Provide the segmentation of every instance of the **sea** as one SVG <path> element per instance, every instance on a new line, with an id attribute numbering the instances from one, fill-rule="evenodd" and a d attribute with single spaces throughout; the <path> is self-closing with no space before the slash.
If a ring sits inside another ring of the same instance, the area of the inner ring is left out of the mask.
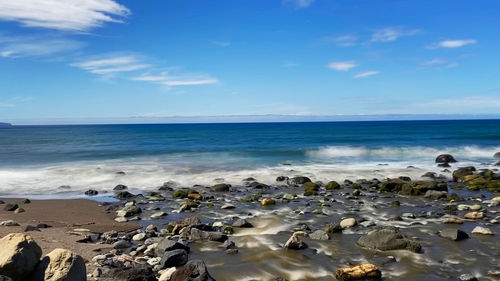
<path id="1" fill-rule="evenodd" d="M 408 176 L 415 179 L 430 171 L 449 176 L 449 171 L 436 165 L 435 158 L 442 153 L 452 154 L 457 161 L 448 170 L 461 166 L 473 165 L 479 168 L 490 168 L 500 160 L 493 157 L 495 153 L 500 151 L 500 120 L 440 120 L 436 121 L 397 121 L 258 123 L 168 124 L 25 126 L 8 126 L 0 128 L 0 196 L 14 196 L 27 195 L 45 198 L 74 198 L 83 197 L 83 190 L 94 189 L 105 194 L 118 184 L 127 185 L 131 191 L 138 193 L 156 189 L 165 183 L 182 187 L 197 185 L 210 185 L 221 182 L 238 186 L 246 178 L 251 177 L 263 183 L 274 184 L 277 176 L 305 175 L 316 181 L 369 179 Z"/>

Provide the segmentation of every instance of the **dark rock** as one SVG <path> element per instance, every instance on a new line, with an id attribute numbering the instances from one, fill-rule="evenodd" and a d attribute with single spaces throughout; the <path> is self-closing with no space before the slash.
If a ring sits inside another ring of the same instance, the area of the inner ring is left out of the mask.
<path id="1" fill-rule="evenodd" d="M 234 242 L 229 240 L 226 240 L 223 244 L 218 247 L 220 247 L 226 249 L 236 249 L 236 246 Z"/>
<path id="2" fill-rule="evenodd" d="M 217 184 L 211 187 L 212 190 L 216 192 L 225 192 L 229 191 L 229 190 L 231 186 L 232 185 L 221 183 L 219 184 Z"/>
<path id="3" fill-rule="evenodd" d="M 288 180 L 289 178 L 285 176 L 278 176 L 276 179 L 277 182 L 283 182 Z"/>
<path id="4" fill-rule="evenodd" d="M 120 200 L 125 200 L 130 199 L 135 197 L 136 196 L 127 191 L 121 191 L 117 193 L 116 193 L 115 197 Z"/>
<path id="5" fill-rule="evenodd" d="M 440 163 L 436 166 L 441 167 L 448 168 L 452 166 L 447 163 Z"/>
<path id="6" fill-rule="evenodd" d="M 463 167 L 456 169 L 452 174 L 454 182 L 455 181 L 459 181 L 463 180 L 464 177 L 468 175 L 472 175 L 474 171 L 476 171 L 475 167 L 471 166 L 466 166 L 468 167 Z"/>
<path id="7" fill-rule="evenodd" d="M 292 186 L 296 186 L 304 184 L 308 182 L 311 182 L 310 178 L 303 176 L 297 176 L 287 180 L 287 184 Z"/>
<path id="8" fill-rule="evenodd" d="M 0 281 L 13 281 L 10 277 L 2 275 L 0 275 Z"/>
<path id="9" fill-rule="evenodd" d="M 122 184 L 120 184 L 116 185 L 113 189 L 115 191 L 120 191 L 128 189 L 128 187 Z"/>
<path id="10" fill-rule="evenodd" d="M 5 211 L 16 211 L 14 210 L 18 209 L 18 205 L 16 204 L 9 203 L 5 205 L 4 208 Z"/>
<path id="11" fill-rule="evenodd" d="M 36 227 L 39 228 L 49 228 L 53 226 L 43 223 L 39 223 L 41 224 L 37 224 Z"/>
<path id="12" fill-rule="evenodd" d="M 453 163 L 457 162 L 453 156 L 449 154 L 441 154 L 435 159 L 435 163 Z"/>
<path id="13" fill-rule="evenodd" d="M 441 237 L 449 239 L 453 241 L 460 241 L 469 238 L 468 234 L 463 231 L 459 229 L 444 229 L 438 232 L 438 233 Z"/>
<path id="14" fill-rule="evenodd" d="M 237 219 L 237 220 L 233 222 L 232 226 L 235 227 L 248 228 L 252 228 L 253 226 L 252 224 L 245 219 Z"/>
<path id="15" fill-rule="evenodd" d="M 36 226 L 31 225 L 27 225 L 24 230 L 24 232 L 35 231 L 40 231 L 40 229 Z"/>
<path id="16" fill-rule="evenodd" d="M 382 228 L 371 231 L 366 235 L 359 238 L 357 244 L 362 247 L 371 249 L 384 251 L 393 250 L 408 250 L 417 253 L 421 251 L 421 246 L 418 242 L 409 239 L 404 235 L 396 228 L 390 227 L 386 228 Z"/>
<path id="17" fill-rule="evenodd" d="M 120 240 L 116 241 L 113 245 L 113 248 L 116 249 L 124 249 L 129 247 L 132 245 L 126 240 Z"/>
<path id="18" fill-rule="evenodd" d="M 287 279 L 280 277 L 276 277 L 278 278 L 275 278 L 269 281 L 289 281 Z"/>
<path id="19" fill-rule="evenodd" d="M 256 182 L 252 182 L 248 184 L 248 186 L 256 189 L 267 189 L 270 187 L 267 185 L 262 183 Z"/>
<path id="20" fill-rule="evenodd" d="M 470 274 L 463 274 L 459 276 L 459 280 L 462 281 L 478 281 L 478 279 L 474 276 Z"/>
<path id="21" fill-rule="evenodd" d="M 495 158 L 500 158 L 500 152 L 496 152 L 493 156 Z"/>
<path id="22" fill-rule="evenodd" d="M 187 263 L 188 259 L 188 255 L 186 250 L 180 249 L 175 249 L 177 250 L 166 251 L 163 255 L 160 264 L 161 264 L 163 268 L 176 267 L 181 266 Z"/>
<path id="23" fill-rule="evenodd" d="M 169 281 L 215 281 L 215 279 L 211 277 L 207 270 L 205 263 L 201 260 L 191 260 L 183 267 L 176 270 L 171 277 Z"/>
<path id="24" fill-rule="evenodd" d="M 189 253 L 190 249 L 189 246 L 183 244 L 167 238 L 164 238 L 159 241 L 157 246 L 155 249 L 155 254 L 158 256 L 163 256 L 163 254 L 167 251 L 177 250 L 179 249 L 184 250 Z"/>
<path id="25" fill-rule="evenodd" d="M 329 234 L 342 232 L 342 228 L 339 223 L 335 222 L 329 224 L 323 229 L 326 233 L 330 233 Z"/>
<path id="26" fill-rule="evenodd" d="M 207 240 L 212 241 L 223 242 L 227 240 L 228 239 L 227 235 L 224 234 L 220 232 L 206 231 L 200 230 L 196 228 L 192 228 L 190 232 L 190 239 L 194 241 L 201 240 Z"/>
<path id="27" fill-rule="evenodd" d="M 144 265 L 139 266 L 126 268 L 116 268 L 112 270 L 107 274 L 111 277 L 113 281 L 158 281 L 151 267 Z"/>
<path id="28" fill-rule="evenodd" d="M 98 191 L 93 189 L 90 189 L 86 191 L 85 192 L 84 194 L 88 196 L 94 196 L 98 195 Z"/>

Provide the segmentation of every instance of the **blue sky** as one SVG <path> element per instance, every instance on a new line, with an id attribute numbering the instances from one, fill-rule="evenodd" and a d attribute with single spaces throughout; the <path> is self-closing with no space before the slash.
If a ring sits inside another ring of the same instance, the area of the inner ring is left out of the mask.
<path id="1" fill-rule="evenodd" d="M 0 0 L 0 121 L 44 120 L 97 118 L 105 122 L 114 118 L 154 118 L 166 116 L 204 116 L 277 114 L 306 116 L 312 115 L 433 114 L 500 114 L 500 22 L 498 1 L 446 0 L 433 1 L 391 0 L 138 0 Z"/>

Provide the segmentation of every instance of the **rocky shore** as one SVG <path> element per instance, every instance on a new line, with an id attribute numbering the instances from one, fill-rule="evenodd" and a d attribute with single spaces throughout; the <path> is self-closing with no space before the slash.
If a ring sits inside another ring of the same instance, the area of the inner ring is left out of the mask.
<path id="1" fill-rule="evenodd" d="M 320 182 L 303 175 L 288 176 L 278 175 L 274 183 L 263 183 L 253 178 L 242 179 L 241 185 L 230 185 L 223 182 L 210 186 L 184 187 L 174 182 L 167 182 L 144 194 L 135 194 L 123 183 L 111 188 L 117 201 L 99 206 L 94 216 L 107 216 L 105 223 L 92 221 L 73 225 L 59 222 L 56 214 L 37 218 L 36 201 L 1 200 L 0 233 L 5 236 L 0 243 L 11 250 L 1 252 L 0 264 L 0 280 L 116 280 L 120 281 L 247 280 L 362 280 L 370 279 L 445 280 L 494 280 L 500 278 L 498 234 L 500 230 L 500 175 L 496 164 L 487 169 L 464 167 L 451 155 L 438 155 L 436 162 L 442 169 L 441 173 L 423 172 L 420 178 L 412 179 L 403 174 L 398 178 L 346 180 L 342 182 Z M 66 249 L 54 249 L 42 259 L 42 250 L 35 241 L 49 240 L 51 223 L 77 239 Z M 71 206 L 59 207 L 57 214 L 68 217 Z M 76 245 L 92 245 L 92 250 L 81 253 Z M 100 191 L 89 189 L 85 195 L 98 196 Z M 19 256 L 30 261 L 15 265 Z M 79 274 L 70 279 L 67 274 Z"/>

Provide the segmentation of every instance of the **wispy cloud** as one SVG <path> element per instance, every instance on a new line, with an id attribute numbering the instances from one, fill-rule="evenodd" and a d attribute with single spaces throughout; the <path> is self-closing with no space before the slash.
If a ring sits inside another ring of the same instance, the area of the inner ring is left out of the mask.
<path id="1" fill-rule="evenodd" d="M 438 42 L 432 44 L 427 47 L 429 48 L 459 48 L 468 45 L 476 44 L 477 42 L 477 40 L 473 39 L 463 39 L 459 40 L 445 40 Z"/>
<path id="2" fill-rule="evenodd" d="M 323 38 L 323 41 L 327 43 L 332 43 L 338 45 L 336 46 L 344 47 L 348 47 L 357 45 L 358 38 L 356 35 L 350 34 L 343 34 L 345 35 L 333 36 L 327 36 Z"/>
<path id="3" fill-rule="evenodd" d="M 14 104 L 7 102 L 0 102 L 0 107 L 14 107 Z"/>
<path id="4" fill-rule="evenodd" d="M 288 6 L 290 6 L 296 9 L 306 8 L 310 6 L 315 0 L 282 0 L 283 5 Z"/>
<path id="5" fill-rule="evenodd" d="M 221 47 L 227 47 L 231 45 L 231 43 L 227 41 L 221 41 L 215 40 L 211 40 L 210 42 L 215 45 Z"/>
<path id="6" fill-rule="evenodd" d="M 335 61 L 337 62 L 332 62 L 327 65 L 326 67 L 334 70 L 341 71 L 348 71 L 353 68 L 358 66 L 358 64 L 356 62 L 352 61 Z"/>
<path id="7" fill-rule="evenodd" d="M 0 57 L 8 57 L 12 58 L 38 56 L 44 56 L 72 51 L 82 48 L 85 44 L 79 41 L 62 38 L 55 38 L 36 36 L 23 36 L 25 37 L 8 36 L 0 34 Z"/>
<path id="8" fill-rule="evenodd" d="M 458 67 L 460 63 L 456 62 L 452 62 L 445 59 L 439 58 L 435 58 L 422 62 L 421 65 L 423 67 L 442 67 L 447 68 Z"/>
<path id="9" fill-rule="evenodd" d="M 147 73 L 132 78 L 132 80 L 137 81 L 142 81 L 155 83 L 171 87 L 176 86 L 188 86 L 199 85 L 214 84 L 218 82 L 217 79 L 205 74 L 194 74 L 172 75 L 167 72 L 163 72 L 157 75 L 154 75 Z"/>
<path id="10" fill-rule="evenodd" d="M 408 36 L 412 36 L 417 34 L 421 31 L 417 29 L 408 29 L 401 27 L 389 27 L 385 28 L 379 29 L 374 32 L 373 32 L 371 40 L 373 42 L 390 42 L 395 41 L 401 37 Z"/>
<path id="11" fill-rule="evenodd" d="M 94 28 L 102 26 L 105 22 L 122 22 L 122 19 L 130 14 L 129 9 L 113 0 L 14 0 L 0 0 L 0 20 L 19 22 L 22 26 L 29 27 L 36 27 L 77 32 L 86 32 Z"/>
<path id="12" fill-rule="evenodd" d="M 380 71 L 364 71 L 366 72 L 361 72 L 355 75 L 354 78 L 362 78 L 371 76 L 376 75 L 380 73 Z"/>
<path id="13" fill-rule="evenodd" d="M 150 66 L 137 57 L 133 55 L 124 55 L 118 56 L 114 55 L 114 56 L 92 59 L 71 64 L 71 66 L 77 67 L 94 74 L 105 75 L 109 75 L 122 72 L 127 72 L 139 70 L 147 68 Z"/>

